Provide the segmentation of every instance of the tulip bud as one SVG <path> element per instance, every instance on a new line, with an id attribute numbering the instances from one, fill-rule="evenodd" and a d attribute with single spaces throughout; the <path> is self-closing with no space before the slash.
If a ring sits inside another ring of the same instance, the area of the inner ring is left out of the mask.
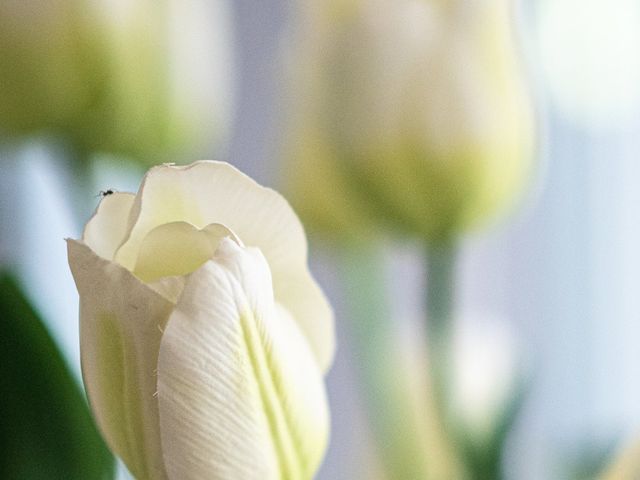
<path id="1" fill-rule="evenodd" d="M 194 32 L 182 30 L 178 39 L 175 31 L 189 9 L 196 6 L 194 1 L 158 3 L 139 0 L 124 2 L 77 0 L 28 1 L 6 0 L 0 6 L 0 137 L 24 137 L 43 134 L 58 136 L 82 153 L 102 152 L 129 155 L 142 160 L 152 157 L 165 156 L 178 149 L 201 146 L 204 132 L 195 130 L 197 125 L 214 123 L 223 108 L 213 108 L 210 96 L 205 95 L 197 79 L 210 74 L 210 64 L 192 56 Z M 210 41 L 200 23 L 191 29 L 201 32 L 197 42 Z M 186 67 L 195 61 L 199 65 L 196 73 Z M 199 94 L 197 102 L 193 100 L 194 91 Z M 209 89 L 215 82 L 207 80 Z M 169 64 L 179 72 L 171 72 Z"/>
<path id="2" fill-rule="evenodd" d="M 511 30 L 511 13 L 508 1 L 478 1 L 356 0 L 309 5 L 296 62 L 303 64 L 296 71 L 297 98 L 287 148 L 289 189 L 299 210 L 318 230 L 359 233 L 383 221 L 433 242 L 443 241 L 492 217 L 513 201 L 530 175 L 532 159 L 532 114 L 520 72 Z"/>
<path id="3" fill-rule="evenodd" d="M 323 458 L 328 436 L 328 412 L 323 376 L 331 364 L 334 345 L 332 311 L 306 267 L 306 241 L 301 224 L 285 200 L 278 193 L 260 186 L 226 163 L 198 162 L 187 167 L 161 166 L 149 170 L 137 195 L 118 192 L 104 197 L 80 240 L 68 240 L 69 261 L 80 296 L 81 353 L 83 377 L 94 416 L 109 446 L 121 457 L 136 479 L 311 479 Z"/>

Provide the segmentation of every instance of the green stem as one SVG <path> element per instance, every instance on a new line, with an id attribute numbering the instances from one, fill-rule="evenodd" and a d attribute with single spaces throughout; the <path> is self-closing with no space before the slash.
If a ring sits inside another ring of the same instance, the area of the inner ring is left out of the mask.
<path id="1" fill-rule="evenodd" d="M 381 248 L 374 245 L 360 245 L 348 246 L 342 249 L 340 262 L 345 298 L 350 321 L 352 351 L 359 374 L 361 386 L 367 403 L 369 416 L 383 463 L 390 479 L 422 479 L 427 478 L 424 460 L 426 454 L 413 440 L 414 435 L 411 430 L 415 428 L 408 419 L 407 409 L 403 400 L 397 372 L 394 367 L 393 325 L 386 288 L 386 278 Z"/>
<path id="2" fill-rule="evenodd" d="M 451 421 L 449 409 L 450 403 L 449 379 L 453 373 L 452 355 L 453 341 L 453 319 L 455 295 L 455 270 L 457 254 L 457 249 L 454 244 L 448 243 L 428 247 L 427 254 L 426 325 L 428 350 L 433 386 L 435 395 L 436 407 L 443 421 L 445 429 L 450 431 Z"/>

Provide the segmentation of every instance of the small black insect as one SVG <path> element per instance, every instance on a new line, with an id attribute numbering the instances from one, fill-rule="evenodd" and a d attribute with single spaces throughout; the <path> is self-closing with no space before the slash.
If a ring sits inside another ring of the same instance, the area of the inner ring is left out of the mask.
<path id="1" fill-rule="evenodd" d="M 112 189 L 110 189 L 103 191 L 101 190 L 98 194 L 97 196 L 105 197 L 111 195 L 115 193 L 116 192 Z"/>

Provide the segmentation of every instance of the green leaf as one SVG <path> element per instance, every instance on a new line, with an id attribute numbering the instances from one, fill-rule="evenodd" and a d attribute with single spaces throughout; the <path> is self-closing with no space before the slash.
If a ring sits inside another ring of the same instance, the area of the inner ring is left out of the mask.
<path id="1" fill-rule="evenodd" d="M 479 441 L 460 428 L 457 433 L 458 443 L 472 477 L 477 480 L 498 480 L 504 478 L 502 467 L 503 456 L 508 437 L 521 411 L 529 391 L 529 379 L 523 376 L 515 385 L 511 394 L 506 401 L 500 414 L 496 419 L 492 429 L 487 438 Z"/>
<path id="2" fill-rule="evenodd" d="M 74 480 L 111 479 L 114 475 L 114 461 L 96 429 L 86 403 L 85 398 L 43 323 L 23 295 L 17 283 L 11 276 L 0 272 L 0 423 L 0 478 L 7 480 L 24 480 L 55 479 Z"/>

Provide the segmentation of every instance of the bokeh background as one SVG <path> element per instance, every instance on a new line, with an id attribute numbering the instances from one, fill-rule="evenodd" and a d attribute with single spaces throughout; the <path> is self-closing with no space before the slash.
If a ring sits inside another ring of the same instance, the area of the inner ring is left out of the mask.
<path id="1" fill-rule="evenodd" d="M 527 374 L 527 395 L 508 438 L 502 462 L 508 479 L 588 478 L 621 444 L 640 435 L 640 163 L 640 4 L 631 0 L 541 0 L 515 2 L 510 8 L 518 54 L 528 85 L 536 116 L 535 167 L 515 207 L 499 220 L 462 238 L 454 319 L 460 334 L 460 402 L 472 405 L 489 396 L 514 369 Z M 59 347 L 77 385 L 80 377 L 76 291 L 67 265 L 64 237 L 76 237 L 99 200 L 99 190 L 135 191 L 147 165 L 168 161 L 185 164 L 200 158 L 226 159 L 263 184 L 281 189 L 291 167 L 282 156 L 291 96 L 292 51 L 299 40 L 301 3 L 293 0 L 163 0 L 77 0 L 52 2 L 4 0 L 0 6 L 0 148 L 0 267 L 13 275 Z M 310 240 L 312 269 L 335 305 L 339 349 L 327 381 L 332 413 L 332 440 L 318 480 L 383 478 L 379 449 L 371 426 L 366 389 L 362 387 L 359 348 L 364 329 L 352 326 L 342 271 L 345 253 L 312 232 Z M 413 239 L 389 237 L 378 244 L 378 257 L 389 303 L 388 314 L 394 335 L 409 343 L 420 331 L 424 313 L 425 265 L 420 244 Z M 17 386 L 4 376 L 0 384 L 0 396 L 8 396 Z M 467 9 L 493 0 L 451 0 Z M 7 352 L 16 339 L 7 333 L 0 343 Z M 121 467 L 118 478 L 129 478 Z M 31 382 L 28 376 L 14 381 Z"/>

